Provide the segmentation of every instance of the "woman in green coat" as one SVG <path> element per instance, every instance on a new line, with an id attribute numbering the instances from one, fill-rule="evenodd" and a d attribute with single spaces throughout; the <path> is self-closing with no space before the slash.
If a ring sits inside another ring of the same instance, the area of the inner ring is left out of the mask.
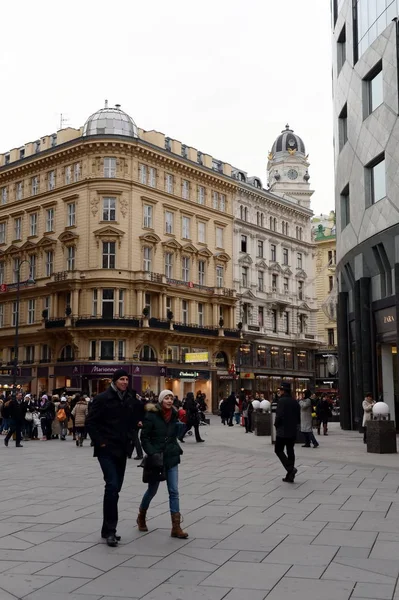
<path id="1" fill-rule="evenodd" d="M 177 425 L 178 421 L 177 412 L 173 405 L 173 393 L 169 390 L 163 390 L 159 395 L 158 403 L 145 405 L 146 414 L 141 435 L 141 444 L 151 463 L 151 457 L 157 458 L 158 463 L 160 459 L 159 455 L 163 455 L 163 466 L 168 489 L 172 526 L 171 536 L 184 539 L 189 535 L 180 528 L 181 519 L 179 503 L 178 480 L 178 465 L 180 461 L 180 456 L 183 452 L 177 441 Z M 140 505 L 137 521 L 139 531 L 147 532 L 146 515 L 151 501 L 158 491 L 160 479 L 150 477 L 147 490 L 144 495 Z"/>

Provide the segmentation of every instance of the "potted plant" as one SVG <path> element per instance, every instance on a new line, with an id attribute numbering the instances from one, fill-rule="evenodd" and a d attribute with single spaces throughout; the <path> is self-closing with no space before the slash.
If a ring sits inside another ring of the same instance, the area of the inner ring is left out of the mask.
<path id="1" fill-rule="evenodd" d="M 67 317 L 70 317 L 72 313 L 72 309 L 71 309 L 70 305 L 67 305 L 66 310 L 65 308 L 65 313 Z"/>
<path id="2" fill-rule="evenodd" d="M 42 312 L 42 318 L 45 320 L 49 319 L 48 318 L 48 309 L 44 309 Z"/>
<path id="3" fill-rule="evenodd" d="M 224 324 L 224 320 L 221 316 L 219 320 L 219 328 L 223 328 Z"/>
<path id="4" fill-rule="evenodd" d="M 144 307 L 142 313 L 144 318 L 143 319 L 143 327 L 149 327 L 149 321 L 148 316 L 149 318 L 150 311 L 148 307 Z"/>
<path id="5" fill-rule="evenodd" d="M 173 321 L 174 315 L 172 311 L 173 310 L 168 309 L 167 312 L 167 318 L 169 322 L 169 329 L 172 330 L 174 329 L 173 325 Z"/>

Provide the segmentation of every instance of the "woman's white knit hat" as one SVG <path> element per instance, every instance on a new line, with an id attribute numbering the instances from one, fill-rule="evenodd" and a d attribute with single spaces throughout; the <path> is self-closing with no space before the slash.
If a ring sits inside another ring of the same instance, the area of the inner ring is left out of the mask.
<path id="1" fill-rule="evenodd" d="M 171 395 L 173 398 L 173 394 L 171 390 L 164 390 L 160 392 L 158 399 L 159 404 L 163 404 L 162 403 L 166 396 Z"/>

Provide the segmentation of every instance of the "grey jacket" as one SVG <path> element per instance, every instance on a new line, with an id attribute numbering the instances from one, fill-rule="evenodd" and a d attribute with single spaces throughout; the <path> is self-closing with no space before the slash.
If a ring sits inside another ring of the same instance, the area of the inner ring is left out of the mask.
<path id="1" fill-rule="evenodd" d="M 300 415 L 300 419 L 301 423 L 300 427 L 302 432 L 312 432 L 312 403 L 310 398 L 299 400 L 300 410 L 301 410 Z"/>

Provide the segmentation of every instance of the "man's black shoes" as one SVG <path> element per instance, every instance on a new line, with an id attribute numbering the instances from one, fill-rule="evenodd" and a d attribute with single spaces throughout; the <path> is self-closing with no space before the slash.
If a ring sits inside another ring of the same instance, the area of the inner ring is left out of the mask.
<path id="1" fill-rule="evenodd" d="M 297 474 L 297 470 L 298 469 L 294 468 L 288 473 L 287 473 L 286 477 L 282 479 L 283 482 L 294 483 L 296 472 Z"/>
<path id="2" fill-rule="evenodd" d="M 114 534 L 110 534 L 112 535 L 103 535 L 101 536 L 102 538 L 107 540 L 107 544 L 110 545 L 112 544 L 108 544 L 108 540 L 112 538 L 114 538 L 117 544 L 121 539 L 121 536 Z"/>

